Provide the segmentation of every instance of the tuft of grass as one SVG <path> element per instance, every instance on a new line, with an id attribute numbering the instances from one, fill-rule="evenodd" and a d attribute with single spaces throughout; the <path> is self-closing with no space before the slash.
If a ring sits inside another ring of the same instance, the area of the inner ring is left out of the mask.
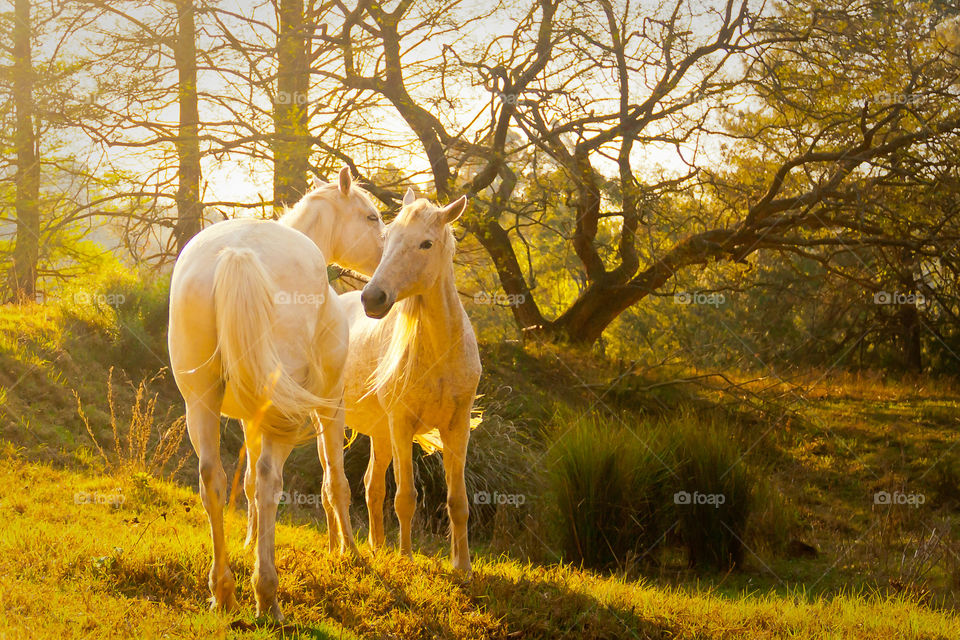
<path id="1" fill-rule="evenodd" d="M 177 474 L 186 462 L 188 455 L 183 451 L 182 442 L 186 427 L 186 420 L 182 415 L 171 422 L 169 413 L 162 419 L 157 417 L 157 406 L 158 394 L 150 391 L 149 386 L 164 374 L 163 370 L 150 378 L 143 378 L 135 388 L 133 403 L 125 426 L 121 425 L 114 393 L 113 372 L 112 366 L 108 372 L 107 391 L 107 403 L 109 410 L 109 425 L 113 440 L 107 446 L 111 451 L 109 455 L 99 440 L 84 410 L 79 395 L 74 391 L 78 413 L 92 442 L 106 467 L 124 471 L 139 472 L 160 477 L 171 477 Z"/>
<path id="2" fill-rule="evenodd" d="M 657 420 L 647 418 L 639 421 L 595 414 L 576 416 L 566 409 L 559 409 L 554 419 L 558 433 L 545 463 L 550 488 L 545 501 L 554 505 L 554 529 L 565 560 L 604 570 L 656 564 L 664 548 L 679 541 L 690 567 L 723 571 L 742 566 L 748 535 L 763 542 L 755 547 L 773 551 L 782 548 L 795 521 L 775 490 L 744 463 L 729 425 L 718 420 L 708 421 L 687 409 Z"/>
<path id="3" fill-rule="evenodd" d="M 677 491 L 674 495 L 679 533 L 687 550 L 689 566 L 725 570 L 743 565 L 747 525 L 755 506 L 757 479 L 747 467 L 729 431 L 720 424 L 699 419 L 689 412 L 683 412 L 670 422 L 670 433 L 675 445 Z"/>
<path id="4" fill-rule="evenodd" d="M 556 528 L 565 559 L 577 564 L 602 569 L 624 568 L 638 560 L 648 563 L 656 559 L 656 552 L 663 539 L 671 456 L 647 433 L 645 439 L 614 421 L 593 415 L 575 416 L 561 409 L 555 418 L 560 432 L 547 462 L 550 490 L 547 501 L 556 505 Z"/>

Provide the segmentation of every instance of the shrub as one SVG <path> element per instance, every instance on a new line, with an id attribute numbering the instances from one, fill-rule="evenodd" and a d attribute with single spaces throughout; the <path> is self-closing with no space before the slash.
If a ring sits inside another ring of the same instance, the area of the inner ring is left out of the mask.
<path id="1" fill-rule="evenodd" d="M 685 409 L 655 423 L 652 419 L 629 423 L 614 416 L 571 416 L 568 410 L 559 410 L 554 419 L 558 431 L 547 464 L 549 502 L 554 505 L 553 529 L 565 559 L 599 569 L 628 568 L 637 560 L 644 564 L 656 563 L 665 544 L 679 543 L 685 550 L 690 567 L 726 570 L 742 564 L 748 534 L 763 539 L 765 551 L 781 547 L 793 521 L 785 516 L 787 509 L 771 486 L 763 482 L 744 462 L 727 423 L 700 419 L 694 412 Z"/>
<path id="2" fill-rule="evenodd" d="M 555 506 L 555 530 L 565 559 L 595 568 L 605 569 L 622 568 L 638 560 L 648 563 L 656 560 L 658 549 L 663 540 L 671 456 L 665 452 L 662 440 L 650 429 L 638 434 L 615 419 L 596 416 L 571 416 L 568 411 L 560 410 L 554 420 L 561 431 L 547 458 L 550 499 Z"/>
<path id="3" fill-rule="evenodd" d="M 692 412 L 681 412 L 669 425 L 677 462 L 674 480 L 677 484 L 673 500 L 678 523 L 678 532 L 687 551 L 689 566 L 715 568 L 723 570 L 742 565 L 747 525 L 754 507 L 756 478 L 746 465 L 729 431 L 720 424 L 699 419 Z"/>
<path id="4" fill-rule="evenodd" d="M 106 360 L 121 368 L 133 377 L 140 377 L 166 364 L 166 331 L 168 308 L 168 283 L 166 278 L 131 270 L 118 263 L 112 263 L 104 266 L 95 278 L 78 279 L 63 287 L 58 293 L 60 310 L 68 323 L 69 333 L 81 335 L 87 331 L 102 332 L 108 336 L 110 345 Z"/>

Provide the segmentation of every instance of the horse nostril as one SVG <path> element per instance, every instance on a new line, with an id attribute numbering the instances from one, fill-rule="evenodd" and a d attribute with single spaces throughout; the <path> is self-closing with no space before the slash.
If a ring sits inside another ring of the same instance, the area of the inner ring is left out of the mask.
<path id="1" fill-rule="evenodd" d="M 365 308 L 380 308 L 386 301 L 387 296 L 385 292 L 377 287 L 366 286 L 362 291 L 361 296 L 361 301 Z"/>

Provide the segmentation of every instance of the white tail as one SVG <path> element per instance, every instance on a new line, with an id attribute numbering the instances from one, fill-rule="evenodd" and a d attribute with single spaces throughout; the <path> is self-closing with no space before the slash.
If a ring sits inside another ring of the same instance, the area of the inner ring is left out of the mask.
<path id="1" fill-rule="evenodd" d="M 214 275 L 214 297 L 218 346 L 224 378 L 233 388 L 236 399 L 247 415 L 257 417 L 258 429 L 280 440 L 298 442 L 317 435 L 313 429 L 304 430 L 304 423 L 317 408 L 333 408 L 335 404 L 320 397 L 300 384 L 285 371 L 273 335 L 273 322 L 276 287 L 260 260 L 252 250 L 244 248 L 226 248 L 219 255 Z"/>

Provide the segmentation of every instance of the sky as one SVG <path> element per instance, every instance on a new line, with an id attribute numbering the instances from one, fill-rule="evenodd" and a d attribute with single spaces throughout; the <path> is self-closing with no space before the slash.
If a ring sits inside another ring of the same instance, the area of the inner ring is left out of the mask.
<path id="1" fill-rule="evenodd" d="M 229 156 L 217 158 L 209 155 L 203 160 L 204 200 L 209 202 L 222 201 L 263 202 L 272 199 L 272 168 L 268 159 L 258 160 Z M 439 55 L 444 45 L 451 44 L 459 51 L 493 42 L 499 37 L 510 35 L 516 28 L 515 13 L 506 8 L 498 17 L 472 23 L 469 28 L 444 37 L 427 39 L 405 53 L 406 59 L 427 59 Z M 79 137 L 63 141 L 66 148 L 73 148 L 77 155 L 105 169 L 112 166 L 120 169 L 151 172 L 165 160 L 157 151 L 113 146 L 100 149 Z M 663 171 L 677 173 L 687 169 L 680 158 L 693 159 L 693 149 L 689 147 L 679 149 L 664 145 L 646 145 L 635 150 L 635 162 L 638 173 Z M 489 109 L 490 94 L 481 87 L 460 86 L 456 96 L 459 106 L 458 113 L 443 113 L 444 119 L 465 125 Z M 97 51 L 98 35 L 84 33 L 81 29 L 61 43 L 58 33 L 51 33 L 40 42 L 39 55 L 48 57 L 54 54 L 55 47 L 80 57 Z M 415 143 L 401 150 L 367 149 L 368 153 L 415 172 L 427 173 L 428 165 L 422 149 Z M 239 91 L 248 91 L 248 87 L 230 88 L 233 76 L 210 70 L 201 70 L 198 81 L 201 92 L 224 95 Z M 271 25 L 277 22 L 270 2 L 245 0 L 229 5 L 231 10 Z M 390 107 L 373 112 L 369 127 L 373 136 L 380 132 L 409 132 L 395 111 Z M 106 99 L 95 95 L 96 76 L 77 74 L 73 98 L 77 101 Z M 178 117 L 176 102 L 170 102 L 164 106 L 152 109 L 147 116 L 154 122 L 175 125 Z M 480 0 L 467 0 L 458 8 L 464 17 L 476 15 L 490 8 L 490 3 Z M 129 27 L 120 18 L 108 18 L 92 25 L 92 29 L 118 33 Z M 207 102 L 201 105 L 201 120 L 231 119 L 227 111 L 214 109 Z M 249 26 L 242 36 L 250 40 L 260 39 L 267 47 L 272 36 L 266 29 L 251 31 Z M 711 19 L 701 17 L 691 23 L 691 30 L 710 36 Z M 266 110 L 270 108 L 270 97 L 263 92 L 250 93 L 257 105 Z M 170 57 L 157 55 L 146 58 L 146 65 L 171 65 Z M 151 11 L 145 3 L 143 7 L 131 11 L 133 16 L 149 21 Z M 591 91 L 611 94 L 617 90 L 612 80 L 609 86 L 591 87 Z M 645 0 L 640 5 L 652 14 L 664 10 Z M 202 50 L 210 46 L 211 38 L 202 33 L 197 46 Z M 597 169 L 612 173 L 614 164 L 600 161 Z M 701 146 L 701 152 L 709 155 L 716 150 L 716 145 Z M 163 154 L 172 171 L 171 150 L 167 149 Z M 694 2 L 695 7 L 713 6 L 717 2 Z M 239 31 L 239 21 L 226 18 L 227 23 Z M 680 87 L 678 92 L 683 93 L 693 87 Z M 701 156 L 698 163 L 710 160 Z M 269 119 L 262 124 L 269 129 Z M 313 99 L 320 90 L 313 90 Z M 421 186 L 427 179 L 421 176 Z M 145 130 L 138 135 L 149 135 Z M 172 172 L 163 177 L 172 178 Z"/>

